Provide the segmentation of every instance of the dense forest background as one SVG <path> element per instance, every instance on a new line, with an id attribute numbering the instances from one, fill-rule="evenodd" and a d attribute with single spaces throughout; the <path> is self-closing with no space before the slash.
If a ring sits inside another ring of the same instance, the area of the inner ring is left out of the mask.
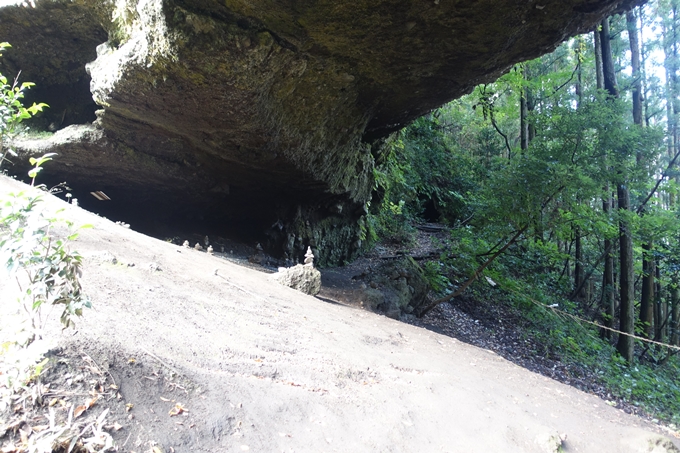
<path id="1" fill-rule="evenodd" d="M 422 117 L 387 141 L 387 154 L 376 170 L 376 192 L 366 233 L 369 239 L 388 238 L 399 243 L 411 241 L 414 222 L 442 222 L 453 228 L 439 261 L 426 263 L 425 270 L 439 297 L 421 315 L 441 302 L 453 301 L 465 292 L 479 299 L 500 299 L 522 311 L 532 327 L 527 334 L 539 338 L 550 353 L 583 365 L 598 375 L 615 397 L 631 402 L 656 417 L 680 424 L 680 347 L 680 161 L 678 121 L 680 113 L 679 47 L 680 31 L 678 0 L 654 0 L 625 14 L 611 17 L 590 33 L 573 38 L 548 55 L 517 65 L 494 83 L 479 85 L 472 93 Z M 501 288 L 492 290 L 481 276 L 488 277 Z"/>

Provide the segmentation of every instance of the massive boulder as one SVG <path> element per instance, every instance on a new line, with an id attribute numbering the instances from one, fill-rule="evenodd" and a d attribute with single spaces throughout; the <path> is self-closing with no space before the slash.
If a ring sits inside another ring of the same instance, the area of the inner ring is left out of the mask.
<path id="1" fill-rule="evenodd" d="M 322 265 L 350 260 L 361 245 L 363 215 L 371 195 L 374 162 L 381 158 L 381 139 L 428 111 L 471 90 L 477 84 L 495 79 L 513 64 L 548 52 L 569 36 L 592 29 L 603 16 L 631 7 L 632 0 L 516 0 L 501 2 L 474 0 L 358 0 L 354 1 L 224 0 L 37 0 L 0 7 L 0 39 L 15 46 L 0 59 L 0 71 L 13 78 L 21 69 L 21 78 L 38 84 L 26 100 L 46 102 L 52 107 L 32 126 L 58 132 L 19 141 L 18 148 L 26 153 L 49 151 L 60 153 L 41 176 L 51 182 L 68 181 L 82 205 L 158 236 L 171 231 L 168 226 L 194 228 L 200 234 L 241 235 L 243 239 L 261 241 L 270 253 L 299 260 L 311 244 Z M 112 200 L 101 202 L 88 193 L 103 190 Z M 26 169 L 19 160 L 9 170 L 20 175 Z"/>

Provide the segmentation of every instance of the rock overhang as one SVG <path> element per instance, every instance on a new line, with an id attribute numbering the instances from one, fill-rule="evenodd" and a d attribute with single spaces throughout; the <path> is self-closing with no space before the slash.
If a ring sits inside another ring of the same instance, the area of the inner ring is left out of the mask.
<path id="1" fill-rule="evenodd" d="M 52 138 L 22 141 L 26 152 L 48 149 L 62 154 L 51 166 L 55 180 L 62 178 L 84 193 L 104 188 L 116 196 L 104 211 L 150 218 L 153 222 L 204 221 L 268 238 L 271 253 L 297 258 L 312 244 L 322 265 L 351 259 L 362 243 L 361 219 L 373 187 L 373 164 L 380 155 L 380 139 L 436 107 L 471 90 L 476 84 L 496 78 L 514 63 L 543 54 L 571 35 L 590 29 L 605 15 L 632 6 L 629 0 L 512 1 L 508 2 L 436 0 L 359 0 L 352 2 L 261 0 L 36 0 L 34 9 L 11 5 L 0 9 L 0 40 L 11 42 L 15 48 L 1 59 L 2 73 L 15 74 L 21 68 L 23 79 L 38 83 L 29 99 L 51 104 L 40 125 L 57 129 L 94 120 L 93 125 L 75 127 Z"/>

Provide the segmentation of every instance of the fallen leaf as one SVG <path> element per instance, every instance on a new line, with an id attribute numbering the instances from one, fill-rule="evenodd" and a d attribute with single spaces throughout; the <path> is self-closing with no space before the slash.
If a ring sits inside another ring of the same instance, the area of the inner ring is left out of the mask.
<path id="1" fill-rule="evenodd" d="M 152 448 L 152 452 L 155 453 L 163 453 L 163 452 L 159 447 L 155 446 L 153 447 Z"/>
<path id="2" fill-rule="evenodd" d="M 131 365 L 136 363 L 136 359 L 135 358 L 132 358 L 128 359 L 128 364 L 132 364 Z"/>
<path id="3" fill-rule="evenodd" d="M 169 411 L 169 415 L 171 416 L 175 416 L 180 414 L 184 412 L 186 412 L 186 410 L 180 403 L 176 403 L 176 405 Z"/>
<path id="4" fill-rule="evenodd" d="M 19 430 L 21 441 L 23 445 L 27 445 L 28 443 L 28 436 L 30 435 L 31 431 L 31 427 L 25 424 L 26 430 L 23 428 Z"/>
<path id="5" fill-rule="evenodd" d="M 110 384 L 109 387 L 110 388 L 114 390 L 118 390 L 118 386 L 114 384 Z"/>
<path id="6" fill-rule="evenodd" d="M 118 431 L 123 428 L 123 426 L 116 422 L 110 427 L 115 431 Z"/>
<path id="7" fill-rule="evenodd" d="M 57 404 L 58 400 L 59 402 L 58 398 L 53 398 L 49 401 L 48 406 L 51 407 L 52 407 Z"/>
<path id="8" fill-rule="evenodd" d="M 172 400 L 162 397 L 160 397 L 161 400 L 165 402 L 169 402 Z"/>
<path id="9" fill-rule="evenodd" d="M 49 425 L 38 425 L 32 427 L 32 430 L 37 433 L 43 431 L 49 427 Z"/>
<path id="10" fill-rule="evenodd" d="M 74 411 L 74 418 L 77 418 L 88 409 L 88 407 L 84 405 L 79 405 L 81 406 L 77 406 Z"/>
<path id="11" fill-rule="evenodd" d="M 96 396 L 95 397 L 88 401 L 86 405 L 87 405 L 87 408 L 91 408 L 97 401 L 99 398 L 100 397 Z"/>
<path id="12" fill-rule="evenodd" d="M 135 406 L 131 403 L 127 403 L 125 406 L 127 412 L 128 412 Z"/>

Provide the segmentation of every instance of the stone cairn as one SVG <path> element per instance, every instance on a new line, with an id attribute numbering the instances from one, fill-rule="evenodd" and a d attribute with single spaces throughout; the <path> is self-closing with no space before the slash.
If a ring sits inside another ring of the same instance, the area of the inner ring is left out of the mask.
<path id="1" fill-rule="evenodd" d="M 313 267 L 313 264 L 314 256 L 310 246 L 309 248 L 308 246 L 307 253 L 306 251 L 304 262 L 305 266 L 309 266 Z"/>
<path id="2" fill-rule="evenodd" d="M 270 277 L 284 285 L 310 295 L 315 295 L 319 293 L 321 286 L 321 275 L 319 271 L 313 267 L 313 263 L 314 255 L 310 247 L 308 247 L 304 261 L 304 265 L 300 264 L 287 268 L 279 268 L 279 271 Z"/>

